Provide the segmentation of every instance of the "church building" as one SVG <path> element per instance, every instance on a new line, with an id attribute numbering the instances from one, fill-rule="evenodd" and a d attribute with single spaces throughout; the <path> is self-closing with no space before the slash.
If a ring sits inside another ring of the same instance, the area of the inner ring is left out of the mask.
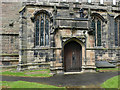
<path id="1" fill-rule="evenodd" d="M 9 22 L 9 26 L 4 27 L 6 25 L 5 21 L 3 16 L 3 30 L 1 34 L 2 38 L 2 60 L 1 64 L 4 65 L 10 65 L 17 65 L 19 70 L 21 70 L 25 68 L 30 69 L 43 67 L 39 64 L 50 64 L 50 71 L 65 72 L 79 72 L 94 71 L 98 67 L 115 67 L 120 59 L 120 4 L 119 0 L 73 0 L 59 0 L 61 1 L 53 0 L 46 0 L 42 1 L 36 0 L 32 1 L 29 0 L 15 4 L 13 3 L 11 4 L 16 7 L 19 5 L 19 11 L 14 11 L 19 14 L 19 18 L 17 13 L 15 17 L 11 16 L 9 17 L 4 7 L 10 5 L 10 3 L 2 3 L 3 8 L 3 12 L 8 18 L 12 17 L 13 21 L 6 20 L 6 22 Z M 13 58 L 19 61 L 14 62 Z M 12 31 L 6 32 L 8 31 L 7 27 Z M 22 64 L 26 64 L 25 66 L 21 66 Z M 8 41 L 4 41 L 8 39 Z M 8 48 L 10 49 L 5 49 Z"/>

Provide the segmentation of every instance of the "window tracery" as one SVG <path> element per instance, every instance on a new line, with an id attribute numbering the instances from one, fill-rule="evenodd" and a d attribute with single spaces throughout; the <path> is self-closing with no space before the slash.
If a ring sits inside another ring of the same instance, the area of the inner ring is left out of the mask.
<path id="1" fill-rule="evenodd" d="M 102 26 L 102 22 L 99 18 L 95 17 L 93 17 L 91 24 L 91 26 L 93 29 L 95 33 L 94 32 L 95 40 L 95 46 L 101 46 L 101 34 Z"/>
<path id="2" fill-rule="evenodd" d="M 48 15 L 44 13 L 39 13 L 41 14 L 37 15 L 35 22 L 35 46 L 48 46 L 49 44 L 49 16 Z"/>

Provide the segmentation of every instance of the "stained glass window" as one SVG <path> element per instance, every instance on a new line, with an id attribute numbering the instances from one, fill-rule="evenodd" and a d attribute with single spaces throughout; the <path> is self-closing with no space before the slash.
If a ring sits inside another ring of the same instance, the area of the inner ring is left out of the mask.
<path id="1" fill-rule="evenodd" d="M 115 20 L 115 29 L 114 27 L 115 33 L 115 46 L 118 46 L 118 32 L 117 28 L 118 30 L 117 23 Z"/>
<path id="2" fill-rule="evenodd" d="M 35 46 L 45 46 L 49 45 L 49 20 L 48 16 L 44 13 L 42 13 L 38 15 L 36 19 L 35 24 Z M 38 18 L 39 15 L 41 17 Z"/>
<path id="3" fill-rule="evenodd" d="M 119 17 L 115 19 L 114 27 L 115 35 L 115 46 L 120 46 L 120 17 Z"/>
<path id="4" fill-rule="evenodd" d="M 93 30 L 95 30 L 95 20 L 92 20 L 91 27 L 92 25 Z"/>
<path id="5" fill-rule="evenodd" d="M 45 20 L 41 19 L 40 32 L 40 46 L 43 46 L 44 44 L 44 21 Z"/>
<path id="6" fill-rule="evenodd" d="M 45 30 L 45 45 L 49 45 L 49 23 L 48 19 L 46 19 Z"/>
<path id="7" fill-rule="evenodd" d="M 39 45 L 39 19 L 37 19 L 36 22 L 36 45 Z"/>
<path id="8" fill-rule="evenodd" d="M 119 19 L 119 47 L 120 45 L 120 17 Z"/>
<path id="9" fill-rule="evenodd" d="M 91 27 L 92 27 L 94 31 L 95 41 L 95 46 L 101 46 L 101 20 L 97 19 L 99 18 L 94 18 L 91 23 Z"/>
<path id="10" fill-rule="evenodd" d="M 92 20 L 91 27 L 92 27 L 94 31 L 95 41 L 95 47 L 96 45 L 96 29 L 95 24 L 95 20 Z"/>
<path id="11" fill-rule="evenodd" d="M 97 23 L 97 46 L 101 46 L 101 21 L 98 20 Z"/>

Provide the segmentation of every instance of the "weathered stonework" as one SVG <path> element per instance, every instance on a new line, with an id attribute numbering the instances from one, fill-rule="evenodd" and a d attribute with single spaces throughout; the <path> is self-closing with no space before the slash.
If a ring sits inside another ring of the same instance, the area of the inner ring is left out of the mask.
<path id="1" fill-rule="evenodd" d="M 0 9 L 2 9 L 2 14 L 1 12 L 2 20 L 1 18 L 2 22 L 2 33 L 1 31 L 0 35 L 2 39 L 1 44 L 2 42 L 2 50 L 1 48 L 2 52 L 1 51 L 0 55 L 2 58 L 1 64 L 6 65 L 11 65 L 16 64 L 14 65 L 18 64 L 19 60 L 18 58 L 19 54 L 18 55 L 19 47 L 19 36 L 18 38 L 19 34 L 19 10 L 21 7 L 23 5 L 18 2 L 1 2 L 1 6 L 2 5 Z"/>
<path id="2" fill-rule="evenodd" d="M 105 0 L 104 5 L 99 5 L 97 0 L 93 3 L 91 4 L 87 3 L 83 3 L 78 0 L 80 2 L 73 3 L 72 1 L 60 2 L 56 2 L 56 3 L 51 1 L 49 2 L 44 2 L 46 1 L 35 3 L 37 2 L 26 2 L 22 4 L 18 3 L 2 3 L 3 7 L 3 20 L 2 25 L 3 23 L 2 29 L 3 27 L 2 38 L 2 54 L 10 54 L 9 56 L 7 55 L 0 55 L 3 56 L 3 61 L 4 61 L 6 57 L 13 57 L 13 56 L 18 59 L 18 54 L 19 56 L 19 64 L 34 63 L 43 63 L 49 62 L 52 70 L 60 69 L 60 70 L 64 71 L 64 56 L 64 48 L 66 44 L 72 41 L 74 41 L 78 43 L 82 47 L 81 52 L 82 64 L 81 69 L 82 67 L 82 71 L 90 69 L 96 69 L 95 62 L 96 61 L 104 60 L 109 61 L 113 60 L 118 61 L 120 60 L 120 47 L 116 47 L 115 44 L 115 39 L 114 34 L 115 36 L 114 27 L 114 19 L 118 16 L 120 15 L 119 7 L 117 6 L 109 6 L 105 5 L 111 3 L 106 1 Z M 49 45 L 44 47 L 40 47 L 40 46 L 36 47 L 35 44 L 35 15 L 42 11 L 43 11 L 49 14 L 50 16 L 50 27 L 49 32 L 50 34 L 49 39 Z M 91 27 L 91 21 L 93 17 L 97 17 L 101 19 L 102 23 L 101 34 L 101 46 L 95 46 L 95 37 L 94 32 Z M 84 10 L 83 15 L 84 13 L 84 17 L 81 17 L 80 10 L 82 7 Z M 40 66 L 27 66 L 25 68 L 37 68 Z M 22 7 L 23 4 L 23 6 L 18 15 L 18 8 Z M 8 8 L 9 5 L 13 5 L 13 8 Z M 7 16 L 8 13 L 11 13 L 11 15 Z"/>

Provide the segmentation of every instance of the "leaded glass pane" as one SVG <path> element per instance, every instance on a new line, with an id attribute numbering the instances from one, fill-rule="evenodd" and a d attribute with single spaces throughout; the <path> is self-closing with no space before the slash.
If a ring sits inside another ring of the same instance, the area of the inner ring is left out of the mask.
<path id="1" fill-rule="evenodd" d="M 94 31 L 95 29 L 95 21 L 93 20 L 91 24 L 91 26 L 93 29 Z"/>
<path id="2" fill-rule="evenodd" d="M 115 46 L 118 46 L 118 28 L 116 20 L 115 22 L 115 29 L 114 27 L 115 35 Z"/>
<path id="3" fill-rule="evenodd" d="M 35 28 L 35 45 L 38 46 L 36 45 L 44 46 L 49 45 L 49 20 L 46 14 L 41 13 L 40 15 L 36 17 Z"/>
<path id="4" fill-rule="evenodd" d="M 45 26 L 45 45 L 49 45 L 49 23 L 48 19 L 46 19 Z"/>
<path id="5" fill-rule="evenodd" d="M 97 24 L 97 46 L 101 46 L 101 23 L 98 19 Z"/>
<path id="6" fill-rule="evenodd" d="M 43 46 L 44 44 L 44 21 L 45 20 L 41 19 L 40 32 L 40 46 Z"/>
<path id="7" fill-rule="evenodd" d="M 95 21 L 93 20 L 91 24 L 91 28 L 92 27 L 94 31 L 95 41 L 95 47 L 96 45 L 96 32 Z"/>
<path id="8" fill-rule="evenodd" d="M 39 45 L 39 19 L 37 19 L 36 22 L 36 33 L 35 44 L 38 45 Z"/>
<path id="9" fill-rule="evenodd" d="M 120 18 L 119 20 L 119 47 L 120 45 Z"/>

